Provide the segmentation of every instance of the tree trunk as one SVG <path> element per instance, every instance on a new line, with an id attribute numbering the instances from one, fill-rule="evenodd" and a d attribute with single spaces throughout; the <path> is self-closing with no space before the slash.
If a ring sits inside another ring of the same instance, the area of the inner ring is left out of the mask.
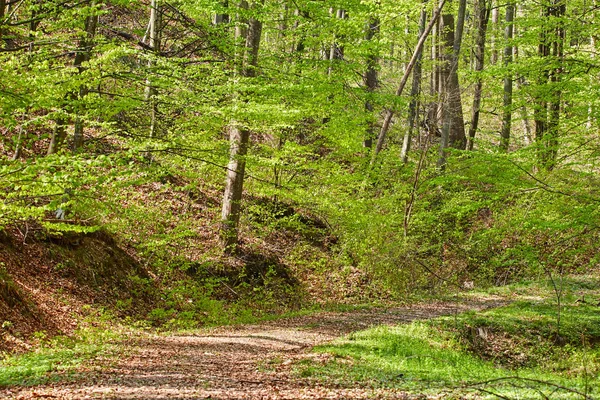
<path id="1" fill-rule="evenodd" d="M 78 73 L 81 74 L 84 70 L 82 64 L 90 60 L 92 48 L 98 22 L 99 15 L 94 12 L 86 18 L 85 27 L 85 36 L 80 41 L 78 47 L 79 48 L 73 65 L 78 69 Z M 73 151 L 77 151 L 83 146 L 83 122 L 80 116 L 78 115 L 75 121 L 73 143 Z M 84 84 L 79 88 L 79 92 L 76 97 L 81 100 L 83 98 L 88 94 L 89 89 Z M 91 7 L 95 7 L 97 1 L 93 0 L 90 4 Z"/>
<path id="2" fill-rule="evenodd" d="M 376 90 L 379 84 L 377 72 L 378 56 L 373 50 L 367 57 L 366 64 L 367 67 L 363 77 L 363 81 L 368 95 Z M 374 17 L 368 23 L 365 39 L 367 41 L 371 41 L 379 33 L 380 18 Z M 369 121 L 366 134 L 366 137 L 363 143 L 364 147 L 371 148 L 373 140 L 376 135 L 376 125 L 375 121 Z M 365 108 L 371 115 L 374 109 L 371 101 L 368 98 L 365 103 Z"/>
<path id="3" fill-rule="evenodd" d="M 7 5 L 5 0 L 0 0 L 0 47 L 3 41 L 4 31 L 3 22 L 5 18 Z"/>
<path id="4" fill-rule="evenodd" d="M 498 58 L 498 52 L 496 43 L 497 41 L 497 36 L 499 17 L 499 8 L 498 1 L 496 0 L 493 5 L 491 11 L 492 15 L 491 50 L 490 65 L 496 65 Z"/>
<path id="5" fill-rule="evenodd" d="M 512 47 L 514 13 L 515 7 L 513 4 L 509 3 L 506 7 L 506 11 L 505 20 L 506 24 L 505 31 L 505 39 L 507 43 L 504 52 L 504 65 L 507 70 L 504 80 L 503 105 L 503 113 L 501 133 L 500 149 L 505 152 L 508 152 L 510 137 L 512 113 L 512 104 L 513 80 L 512 73 L 508 72 L 508 68 L 513 61 L 513 45 Z"/>
<path id="6" fill-rule="evenodd" d="M 15 161 L 19 159 L 21 156 L 22 151 L 23 131 L 23 127 L 21 123 L 18 128 L 18 133 L 17 140 L 14 153 L 13 154 L 13 158 L 12 156 L 11 161 Z"/>
<path id="7" fill-rule="evenodd" d="M 454 25 L 454 16 L 451 14 L 447 14 L 442 17 L 440 30 L 443 36 L 442 42 L 443 46 L 442 57 L 443 55 L 442 75 L 440 79 L 443 86 L 442 119 L 442 134 L 440 145 L 439 158 L 437 164 L 439 168 L 444 168 L 446 161 L 446 148 L 449 146 L 459 149 L 466 149 L 466 137 L 465 133 L 459 80 L 458 79 L 458 65 L 464 25 L 466 5 L 466 0 L 460 0 L 457 22 L 455 32 Z"/>
<path id="8" fill-rule="evenodd" d="M 229 15 L 227 14 L 220 14 L 216 13 L 218 14 L 214 14 L 212 20 L 212 24 L 216 26 L 219 25 L 230 22 L 229 21 Z M 227 9 L 228 5 L 228 1 L 224 1 L 222 4 L 223 8 Z"/>
<path id="9" fill-rule="evenodd" d="M 536 96 L 534 108 L 535 134 L 535 138 L 537 146 L 537 151 L 538 165 L 542 166 L 546 164 L 547 157 L 544 144 L 544 139 L 546 135 L 548 113 L 547 112 L 547 101 L 544 93 L 544 87 L 548 84 L 549 74 L 547 69 L 543 68 L 538 74 L 537 85 L 538 86 Z M 540 33 L 538 48 L 538 56 L 543 59 L 547 59 L 550 54 L 549 47 L 547 44 L 547 28 L 549 13 L 549 7 L 542 7 L 542 25 Z"/>
<path id="10" fill-rule="evenodd" d="M 253 77 L 257 75 L 258 55 L 262 31 L 262 22 L 254 17 L 249 19 L 245 46 L 244 67 L 243 76 L 248 77 Z"/>
<path id="11" fill-rule="evenodd" d="M 230 160 L 227 167 L 227 172 L 226 185 L 222 204 L 222 208 L 221 223 L 222 221 L 221 235 L 224 245 L 224 251 L 229 254 L 235 253 L 238 243 L 238 229 L 241 207 L 241 203 L 245 171 L 245 158 L 249 143 L 249 130 L 237 125 L 231 125 L 229 129 L 230 143 Z"/>
<path id="12" fill-rule="evenodd" d="M 329 50 L 329 55 L 327 59 L 331 61 L 328 71 L 329 76 L 333 71 L 333 64 L 334 60 L 342 60 L 344 57 L 344 47 L 338 43 L 338 39 L 337 35 Z M 346 11 L 343 9 L 337 9 L 336 14 L 336 19 L 346 19 Z"/>
<path id="13" fill-rule="evenodd" d="M 490 0 L 476 0 L 475 5 L 475 29 L 476 41 L 474 50 L 475 60 L 475 72 L 477 76 L 475 85 L 471 118 L 471 123 L 469 128 L 467 150 L 473 150 L 474 142 L 479 123 L 483 81 L 480 74 L 484 67 L 485 53 L 485 43 L 487 27 L 491 8 L 491 0 L 487 5 L 486 2 Z"/>
<path id="14" fill-rule="evenodd" d="M 419 39 L 411 59 L 402 78 L 398 88 L 395 93 L 396 96 L 401 96 L 405 87 L 409 77 L 423 48 L 425 41 L 439 17 L 442 10 L 447 0 L 440 0 L 440 3 L 431 20 L 423 33 Z M 374 164 L 377 156 L 382 149 L 395 112 L 392 108 L 385 109 L 385 115 L 371 162 L 372 166 Z"/>
<path id="15" fill-rule="evenodd" d="M 557 25 L 554 29 L 552 48 L 552 55 L 556 67 L 550 72 L 550 78 L 552 85 L 551 99 L 549 107 L 549 114 L 546 145 L 547 151 L 547 158 L 545 166 L 546 170 L 551 170 L 555 167 L 558 151 L 559 142 L 558 141 L 562 92 L 560 88 L 560 83 L 562 79 L 564 59 L 564 49 L 565 31 L 563 19 L 566 11 L 566 0 L 554 0 L 549 14 L 554 17 Z"/>
<path id="16" fill-rule="evenodd" d="M 228 254 L 234 254 L 238 247 L 238 229 L 241 210 L 241 203 L 245 173 L 245 160 L 250 140 L 250 131 L 233 119 L 229 126 L 230 148 L 229 163 L 227 169 L 226 185 L 222 204 L 221 227 L 221 236 L 224 247 L 224 252 Z M 248 22 L 248 29 L 244 29 L 243 22 L 239 19 L 236 28 L 236 37 L 241 39 L 245 33 L 245 42 L 243 54 L 236 53 L 236 58 L 241 58 L 241 63 L 235 62 L 236 74 L 246 77 L 257 76 L 258 55 L 262 30 L 262 22 L 255 17 L 251 17 Z M 249 6 L 243 0 L 240 4 L 241 9 Z M 237 95 L 234 95 L 234 102 L 238 102 Z"/>
<path id="17" fill-rule="evenodd" d="M 149 32 L 150 40 L 149 44 L 155 56 L 159 56 L 161 51 L 161 34 L 162 14 L 160 10 L 160 0 L 151 0 L 151 4 L 149 28 Z M 156 87 L 152 84 L 152 80 L 149 76 L 146 81 L 145 98 L 150 107 L 150 137 L 156 137 L 158 129 L 158 107 L 157 96 L 158 92 Z M 153 60 L 148 60 L 148 69 L 150 74 L 153 66 Z"/>
<path id="18" fill-rule="evenodd" d="M 422 68 L 421 69 L 422 54 L 422 50 L 418 56 L 414 67 L 411 94 L 410 93 L 411 99 L 409 106 L 408 125 L 403 141 L 400 157 L 403 163 L 408 162 L 408 151 L 409 153 L 412 137 L 412 133 L 416 124 L 419 100 L 418 100 L 421 88 Z M 425 30 L 427 15 L 425 8 L 424 7 L 421 11 L 419 23 L 419 33 L 418 37 L 422 36 Z"/>

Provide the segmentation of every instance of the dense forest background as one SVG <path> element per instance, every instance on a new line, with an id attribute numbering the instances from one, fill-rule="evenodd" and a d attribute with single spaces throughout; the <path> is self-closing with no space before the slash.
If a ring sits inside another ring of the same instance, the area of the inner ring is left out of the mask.
<path id="1" fill-rule="evenodd" d="M 254 313 L 293 309 L 309 303 L 386 301 L 431 291 L 509 283 L 524 277 L 555 276 L 598 266 L 600 70 L 596 1 L 551 0 L 515 2 L 475 1 L 351 0 L 326 3 L 312 0 L 242 1 L 0 0 L 0 227 L 2 231 L 1 296 L 6 310 L 26 297 L 25 275 L 59 297 L 77 290 L 88 302 L 108 305 L 124 316 L 138 315 L 155 323 L 198 324 Z"/>

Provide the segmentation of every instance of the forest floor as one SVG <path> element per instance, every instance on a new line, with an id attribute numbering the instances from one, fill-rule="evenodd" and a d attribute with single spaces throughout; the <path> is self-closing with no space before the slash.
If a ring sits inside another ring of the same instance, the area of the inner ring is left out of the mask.
<path id="1" fill-rule="evenodd" d="M 372 309 L 343 312 L 326 312 L 250 325 L 218 327 L 192 333 L 163 335 L 143 334 L 130 338 L 119 344 L 118 359 L 99 357 L 81 366 L 75 375 L 66 380 L 27 387 L 12 387 L 0 389 L 0 398 L 13 399 L 215 399 L 340 399 L 399 399 L 420 398 L 397 389 L 371 388 L 359 383 L 343 386 L 330 382 L 303 377 L 296 372 L 298 363 L 309 359 L 313 362 L 327 362 L 329 355 L 311 353 L 311 347 L 329 342 L 341 336 L 376 325 L 394 325 L 472 310 L 481 310 L 502 305 L 506 302 L 498 296 L 456 303 L 440 302 L 385 309 Z"/>

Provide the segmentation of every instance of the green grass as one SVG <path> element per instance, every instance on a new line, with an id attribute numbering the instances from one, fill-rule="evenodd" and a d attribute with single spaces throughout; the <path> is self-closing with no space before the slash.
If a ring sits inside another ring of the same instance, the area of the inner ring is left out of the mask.
<path id="1" fill-rule="evenodd" d="M 76 371 L 84 362 L 100 356 L 107 357 L 115 353 L 116 349 L 115 345 L 122 335 L 111 331 L 93 329 L 95 330 L 80 330 L 74 338 L 58 337 L 28 353 L 8 356 L 0 360 L 0 387 L 11 386 L 24 386 L 41 384 L 54 381 L 71 379 L 76 376 Z"/>
<path id="2" fill-rule="evenodd" d="M 595 399 L 600 395 L 600 307 L 590 302 L 600 294 L 596 277 L 565 279 L 560 329 L 557 333 L 557 309 L 551 285 L 532 282 L 501 290 L 511 291 L 520 299 L 533 297 L 537 299 L 515 301 L 507 306 L 478 313 L 471 312 L 455 316 L 390 327 L 382 326 L 353 334 L 332 344 L 315 348 L 316 352 L 329 354 L 325 362 L 307 360 L 296 365 L 299 375 L 347 387 L 354 386 L 394 388 L 416 393 L 437 394 L 460 398 L 470 395 L 488 398 L 527 399 L 584 399 L 583 393 Z M 583 296 L 588 298 L 587 304 L 577 300 Z"/>

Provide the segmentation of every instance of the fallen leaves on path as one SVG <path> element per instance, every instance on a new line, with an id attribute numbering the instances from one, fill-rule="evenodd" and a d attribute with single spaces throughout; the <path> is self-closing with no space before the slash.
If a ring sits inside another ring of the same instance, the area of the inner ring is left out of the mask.
<path id="1" fill-rule="evenodd" d="M 392 325 L 470 310 L 478 310 L 500 305 L 496 299 L 460 304 L 438 303 L 386 309 L 373 309 L 338 313 L 328 312 L 253 325 L 216 328 L 192 335 L 151 336 L 134 339 L 123 344 L 130 356 L 112 365 L 96 368 L 103 363 L 99 360 L 82 368 L 79 378 L 72 382 L 57 383 L 27 388 L 13 388 L 0 391 L 0 397 L 15 400 L 36 399 L 231 399 L 414 399 L 415 397 L 394 389 L 359 387 L 342 387 L 295 376 L 292 370 L 294 363 L 303 359 L 328 356 L 311 354 L 309 350 L 316 345 L 325 343 L 345 334 L 377 325 Z"/>

